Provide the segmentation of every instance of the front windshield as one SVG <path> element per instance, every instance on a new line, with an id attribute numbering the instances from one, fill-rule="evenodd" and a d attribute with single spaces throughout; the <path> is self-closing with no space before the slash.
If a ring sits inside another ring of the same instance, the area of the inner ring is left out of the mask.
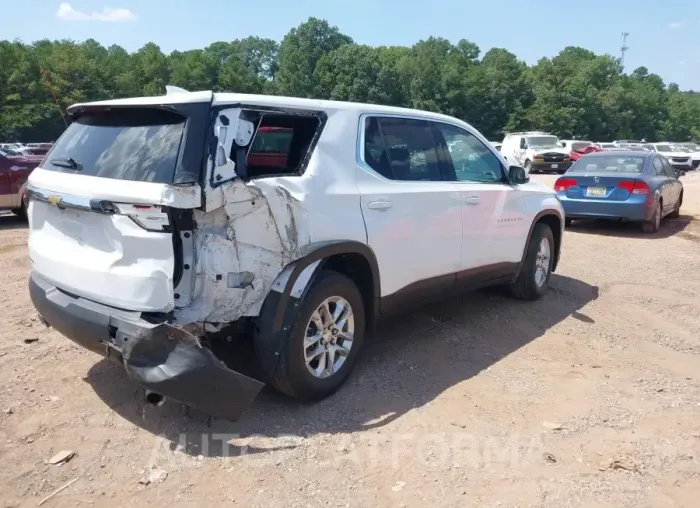
<path id="1" fill-rule="evenodd" d="M 558 147 L 558 138 L 555 136 L 539 136 L 533 137 L 527 136 L 527 146 L 530 148 L 554 148 Z"/>
<path id="2" fill-rule="evenodd" d="M 669 145 L 656 145 L 656 150 L 659 152 L 672 152 L 674 151 L 672 147 Z"/>
<path id="3" fill-rule="evenodd" d="M 674 151 L 678 152 L 689 153 L 690 151 L 687 147 L 680 145 L 675 145 L 672 147 Z"/>

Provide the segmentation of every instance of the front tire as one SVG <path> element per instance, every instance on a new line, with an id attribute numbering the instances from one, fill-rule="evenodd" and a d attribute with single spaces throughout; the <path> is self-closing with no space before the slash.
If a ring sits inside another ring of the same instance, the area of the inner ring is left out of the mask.
<path id="1" fill-rule="evenodd" d="M 21 208 L 15 209 L 11 211 L 19 218 L 23 220 L 27 220 L 27 213 L 26 206 L 23 202 Z"/>
<path id="2" fill-rule="evenodd" d="M 530 160 L 526 160 L 524 166 L 524 168 L 527 174 L 534 174 L 538 172 L 532 169 L 531 161 Z"/>
<path id="3" fill-rule="evenodd" d="M 518 299 L 533 301 L 539 299 L 546 293 L 553 266 L 555 244 L 551 228 L 547 224 L 537 223 L 534 228 L 527 250 L 524 262 L 517 279 L 510 287 L 511 293 Z"/>
<path id="4" fill-rule="evenodd" d="M 342 274 L 332 271 L 322 271 L 304 298 L 280 353 L 274 371 L 263 373 L 264 380 L 276 390 L 298 399 L 310 401 L 323 399 L 336 391 L 345 381 L 350 374 L 363 344 L 366 327 L 365 307 L 362 296 L 354 282 Z M 265 341 L 265 337 L 256 337 L 256 342 Z"/>

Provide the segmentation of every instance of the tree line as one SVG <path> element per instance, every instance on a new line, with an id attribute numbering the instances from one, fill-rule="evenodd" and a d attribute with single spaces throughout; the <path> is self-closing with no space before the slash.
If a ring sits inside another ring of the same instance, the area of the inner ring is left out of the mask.
<path id="1" fill-rule="evenodd" d="M 683 141 L 700 138 L 700 93 L 681 92 L 676 84 L 665 84 L 662 78 L 642 67 L 625 74 L 618 59 L 608 55 L 598 55 L 581 47 L 568 47 L 552 58 L 543 58 L 530 67 L 506 49 L 494 48 L 482 55 L 479 46 L 465 39 L 455 44 L 438 36 L 419 41 L 411 47 L 393 46 L 374 47 L 358 44 L 325 21 L 310 17 L 278 42 L 253 36 L 228 42 L 216 42 L 203 49 L 164 54 L 156 43 L 149 43 L 131 54 L 117 44 L 106 48 L 91 39 L 84 42 L 40 40 L 29 45 L 20 41 L 0 41 L 0 141 L 54 141 L 66 127 L 65 108 L 72 103 L 110 98 L 163 94 L 167 83 L 187 89 L 272 94 L 385 104 L 440 112 L 463 119 L 476 127 L 489 139 L 501 140 L 505 131 L 538 129 L 554 133 L 561 137 L 597 140 L 634 139 Z"/>

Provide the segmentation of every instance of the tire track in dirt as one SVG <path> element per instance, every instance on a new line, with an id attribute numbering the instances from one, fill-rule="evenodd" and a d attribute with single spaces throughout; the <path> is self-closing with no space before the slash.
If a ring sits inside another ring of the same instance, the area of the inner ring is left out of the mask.
<path id="1" fill-rule="evenodd" d="M 645 284 L 613 284 L 602 289 L 601 293 L 603 301 L 607 308 L 614 309 L 614 316 L 618 319 L 623 316 L 637 326 L 652 332 L 652 342 L 684 352 L 694 354 L 700 354 L 700 328 L 693 322 L 693 318 L 700 314 L 700 298 L 674 290 Z"/>

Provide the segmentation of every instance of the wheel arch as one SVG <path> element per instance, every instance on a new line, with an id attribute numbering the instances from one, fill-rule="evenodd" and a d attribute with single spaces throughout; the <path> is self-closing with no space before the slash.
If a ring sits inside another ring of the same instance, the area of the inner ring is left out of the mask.
<path id="1" fill-rule="evenodd" d="M 379 313 L 380 287 L 379 269 L 375 254 L 369 246 L 356 241 L 337 241 L 309 246 L 305 255 L 286 266 L 278 275 L 264 301 L 256 321 L 256 349 L 259 365 L 265 372 L 275 372 L 280 353 L 286 342 L 302 301 L 311 286 L 323 269 L 332 269 L 352 279 L 358 286 L 365 304 L 367 330 L 371 330 Z"/>
<path id="2" fill-rule="evenodd" d="M 524 248 L 518 272 L 522 269 L 535 226 L 538 224 L 545 224 L 549 226 L 552 231 L 555 243 L 554 248 L 554 255 L 552 271 L 556 270 L 559 261 L 563 234 L 564 218 L 558 210 L 554 209 L 547 209 L 539 212 L 535 217 L 530 226 L 526 242 Z"/>
<path id="3" fill-rule="evenodd" d="M 353 280 L 363 296 L 368 324 L 373 323 L 378 313 L 378 302 L 381 295 L 380 286 L 379 268 L 375 254 L 369 246 L 357 241 L 336 241 L 319 244 L 313 244 L 307 248 L 307 254 L 291 263 L 280 273 L 272 285 L 270 293 L 275 292 L 280 295 L 273 321 L 272 331 L 277 332 L 282 328 L 287 312 L 287 308 L 292 300 L 301 300 L 304 296 L 322 269 L 329 269 L 339 272 Z"/>

